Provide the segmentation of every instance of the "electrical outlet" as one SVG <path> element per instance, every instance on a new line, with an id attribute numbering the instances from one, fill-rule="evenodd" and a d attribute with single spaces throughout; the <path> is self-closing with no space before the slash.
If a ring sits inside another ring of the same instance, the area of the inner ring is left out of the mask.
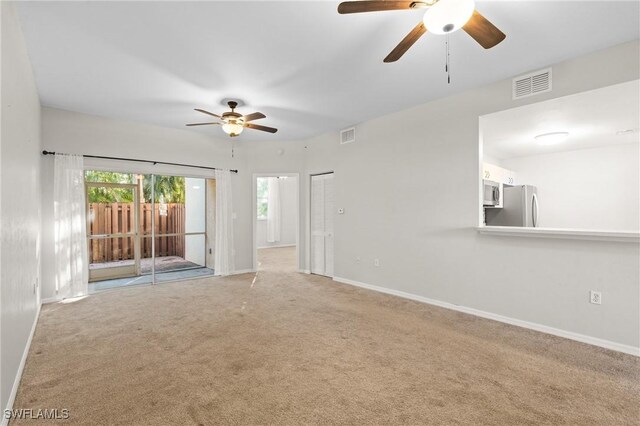
<path id="1" fill-rule="evenodd" d="M 380 260 L 376 258 L 375 260 L 374 258 L 374 265 L 375 267 L 379 267 L 380 265 Z"/>
<path id="2" fill-rule="evenodd" d="M 361 263 L 361 257 L 357 256 L 355 259 L 356 263 L 359 263 L 357 264 Z"/>
<path id="3" fill-rule="evenodd" d="M 595 291 L 591 290 L 590 293 L 590 303 L 594 304 L 598 304 L 598 305 L 602 304 L 602 293 L 599 291 Z"/>

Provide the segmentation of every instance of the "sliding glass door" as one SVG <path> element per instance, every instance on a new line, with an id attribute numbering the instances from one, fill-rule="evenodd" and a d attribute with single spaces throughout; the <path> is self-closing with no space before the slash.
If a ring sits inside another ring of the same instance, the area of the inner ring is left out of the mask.
<path id="1" fill-rule="evenodd" d="M 209 179 L 167 175 L 149 175 L 95 171 L 86 171 L 87 202 L 87 228 L 90 262 L 89 275 L 93 290 L 199 277 L 213 274 L 212 264 L 213 256 L 212 239 L 207 236 L 208 223 L 213 227 L 215 199 L 208 199 L 211 195 L 215 196 L 215 181 Z"/>

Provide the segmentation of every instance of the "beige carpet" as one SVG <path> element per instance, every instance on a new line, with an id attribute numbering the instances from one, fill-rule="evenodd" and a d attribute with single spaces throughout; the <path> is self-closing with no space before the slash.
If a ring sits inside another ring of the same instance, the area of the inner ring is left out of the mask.
<path id="1" fill-rule="evenodd" d="M 637 358 L 419 303 L 335 283 L 329 279 L 292 272 L 263 270 L 257 273 L 225 278 L 214 278 L 105 292 L 72 304 L 44 305 L 15 404 L 16 408 L 69 408 L 72 424 L 198 425 L 219 424 L 491 424 L 498 425 L 553 424 L 590 425 L 638 424 L 640 413 L 640 362 Z"/>
<path id="2" fill-rule="evenodd" d="M 296 267 L 297 259 L 296 249 L 295 245 L 290 247 L 283 247 L 258 249 L 258 271 L 285 272 L 293 272 L 297 271 L 297 265 Z"/>

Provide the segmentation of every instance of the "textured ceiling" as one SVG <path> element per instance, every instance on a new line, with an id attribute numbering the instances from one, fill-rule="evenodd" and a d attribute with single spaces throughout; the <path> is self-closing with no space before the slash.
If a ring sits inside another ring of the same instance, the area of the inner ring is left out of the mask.
<path id="1" fill-rule="evenodd" d="M 306 138 L 515 75 L 639 37 L 639 2 L 575 2 L 517 1 L 478 2 L 476 8 L 507 34 L 505 42 L 486 52 L 461 30 L 451 35 L 452 84 L 447 85 L 444 70 L 445 38 L 427 33 L 398 63 L 384 64 L 382 59 L 420 21 L 423 11 L 398 11 L 339 16 L 336 2 L 266 2 L 21 2 L 19 10 L 43 105 L 179 128 L 190 122 L 206 121 L 207 116 L 192 111 L 196 106 L 220 113 L 226 109 L 219 102 L 224 98 L 240 98 L 247 104 L 240 112 L 262 111 L 268 117 L 258 123 L 281 129 L 276 135 L 246 130 L 239 139 L 273 140 Z M 189 130 L 220 135 L 221 129 L 212 126 Z"/>

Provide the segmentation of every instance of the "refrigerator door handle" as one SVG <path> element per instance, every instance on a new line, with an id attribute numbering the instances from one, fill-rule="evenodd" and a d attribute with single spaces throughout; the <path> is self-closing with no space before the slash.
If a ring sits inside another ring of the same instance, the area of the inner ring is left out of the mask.
<path id="1" fill-rule="evenodd" d="M 538 223 L 538 205 L 537 194 L 533 192 L 532 197 L 532 223 L 534 228 L 537 227 Z"/>

